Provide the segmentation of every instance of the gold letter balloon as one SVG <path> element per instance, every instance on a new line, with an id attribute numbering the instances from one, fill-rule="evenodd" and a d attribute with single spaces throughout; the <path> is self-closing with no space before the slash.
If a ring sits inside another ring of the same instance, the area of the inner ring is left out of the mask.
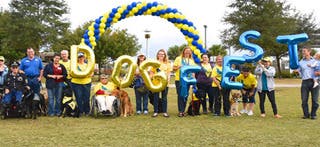
<path id="1" fill-rule="evenodd" d="M 142 62 L 139 68 L 140 72 L 141 75 L 144 81 L 146 86 L 150 91 L 154 92 L 158 92 L 163 91 L 166 87 L 168 83 L 167 82 L 167 77 L 165 73 L 166 72 L 160 71 L 158 72 L 153 75 L 152 80 L 150 76 L 149 77 L 148 68 L 151 67 L 157 70 L 160 66 L 160 62 L 159 62 L 155 60 L 147 60 L 143 62 Z"/>
<path id="2" fill-rule="evenodd" d="M 131 84 L 133 80 L 135 71 L 136 71 L 137 65 L 132 59 L 131 57 L 127 55 L 122 55 L 124 56 L 120 56 L 115 62 L 114 68 L 112 74 L 112 79 L 114 83 L 115 84 L 120 87 L 123 88 L 129 87 Z M 124 77 L 121 77 L 122 65 L 125 63 L 127 63 L 129 67 L 129 71 L 126 73 Z"/>
<path id="3" fill-rule="evenodd" d="M 70 75 L 73 77 L 80 78 L 88 77 L 89 76 L 93 73 L 94 69 L 95 61 L 95 56 L 93 50 L 88 46 L 83 44 L 81 45 L 73 45 L 71 46 L 70 57 L 70 67 L 71 71 Z M 79 71 L 78 68 L 78 52 L 83 52 L 85 55 L 88 62 L 87 61 L 88 65 L 87 68 L 83 71 Z"/>

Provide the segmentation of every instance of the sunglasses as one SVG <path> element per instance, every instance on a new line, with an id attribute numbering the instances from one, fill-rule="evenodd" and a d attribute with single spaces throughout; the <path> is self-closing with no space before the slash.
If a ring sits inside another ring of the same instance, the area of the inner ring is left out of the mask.
<path id="1" fill-rule="evenodd" d="M 2 62 L 5 60 L 0 60 Z"/>

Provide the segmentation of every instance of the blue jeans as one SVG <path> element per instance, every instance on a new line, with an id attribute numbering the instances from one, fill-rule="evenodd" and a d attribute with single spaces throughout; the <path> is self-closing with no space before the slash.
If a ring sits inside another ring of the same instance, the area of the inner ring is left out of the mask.
<path id="1" fill-rule="evenodd" d="M 303 112 L 305 117 L 309 117 L 310 115 L 312 116 L 316 116 L 316 113 L 319 106 L 318 102 L 319 90 L 319 86 L 318 86 L 314 88 L 313 87 L 314 82 L 313 79 L 308 79 L 310 80 L 304 80 L 302 81 L 301 90 L 301 94 L 302 106 Z M 309 93 L 311 92 L 312 105 L 311 108 L 311 113 L 309 113 L 309 109 L 308 105 Z"/>
<path id="2" fill-rule="evenodd" d="M 89 114 L 90 110 L 90 106 L 89 103 L 90 99 L 91 83 L 87 84 L 78 84 L 72 83 L 72 88 L 74 92 L 76 99 L 77 104 L 79 108 L 81 115 L 82 113 Z"/>
<path id="3" fill-rule="evenodd" d="M 60 115 L 61 113 L 61 100 L 62 96 L 63 82 L 61 82 L 58 84 L 53 88 L 47 89 L 48 95 L 49 107 L 48 114 L 51 115 Z"/>
<path id="4" fill-rule="evenodd" d="M 148 111 L 148 92 L 144 93 L 139 92 L 137 89 L 134 89 L 136 98 L 136 111 L 142 111 L 141 105 L 141 101 L 143 98 L 143 109 L 144 111 Z"/>
<path id="5" fill-rule="evenodd" d="M 163 113 L 167 113 L 167 101 L 168 87 L 166 87 L 165 90 L 161 91 L 162 100 L 162 104 L 161 103 L 160 105 L 162 105 L 162 108 Z M 159 108 L 157 107 L 159 107 L 159 100 L 160 96 L 160 92 L 156 92 L 158 93 L 154 93 L 154 113 L 158 113 Z"/>
<path id="6" fill-rule="evenodd" d="M 15 96 L 16 100 L 16 102 L 18 102 L 20 104 L 22 100 L 22 91 L 16 90 L 11 90 L 7 95 L 6 93 L 2 100 L 2 103 L 5 104 L 10 104 L 11 102 L 12 96 Z"/>
<path id="7" fill-rule="evenodd" d="M 29 85 L 30 89 L 32 89 L 34 93 L 40 94 L 40 85 L 41 87 L 39 80 L 38 82 L 38 77 L 32 77 L 34 78 L 27 77 L 28 83 L 28 87 Z"/>
<path id="8" fill-rule="evenodd" d="M 185 100 L 185 98 L 180 96 L 180 81 L 175 81 L 176 90 L 178 97 L 177 99 L 178 103 L 178 109 L 179 113 L 184 113 L 186 106 L 187 100 Z M 190 85 L 188 85 L 188 92 L 190 88 Z"/>

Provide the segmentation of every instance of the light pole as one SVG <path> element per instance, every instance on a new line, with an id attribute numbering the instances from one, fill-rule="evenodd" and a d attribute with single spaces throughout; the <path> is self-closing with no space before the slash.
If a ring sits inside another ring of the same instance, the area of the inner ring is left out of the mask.
<path id="1" fill-rule="evenodd" d="M 147 29 L 143 32 L 145 32 L 146 44 L 146 57 L 148 57 L 148 39 L 151 37 L 150 34 L 151 31 Z"/>
<path id="2" fill-rule="evenodd" d="M 207 51 L 207 25 L 204 25 L 204 28 L 205 32 L 204 30 L 205 34 L 205 41 L 203 42 L 205 42 L 204 46 L 205 44 L 205 48 Z"/>

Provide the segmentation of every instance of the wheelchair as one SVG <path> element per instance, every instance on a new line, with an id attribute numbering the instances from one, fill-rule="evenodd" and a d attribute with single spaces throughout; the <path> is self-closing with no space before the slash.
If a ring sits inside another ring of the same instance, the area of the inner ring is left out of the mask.
<path id="1" fill-rule="evenodd" d="M 96 95 L 93 95 L 91 99 L 91 104 L 90 108 L 91 108 L 90 112 L 91 116 L 95 117 L 96 119 L 99 116 L 106 116 L 119 117 L 121 115 L 121 111 L 120 106 L 121 108 L 120 100 L 115 97 L 112 96 L 108 98 L 113 98 L 113 100 L 109 103 L 107 103 L 107 105 L 111 105 L 111 109 L 106 111 L 107 112 L 100 112 L 97 99 L 96 100 Z"/>
<path id="2" fill-rule="evenodd" d="M 41 99 L 41 97 L 33 92 L 34 91 L 26 89 L 23 91 L 22 100 L 20 104 L 17 103 L 15 96 L 12 97 L 10 103 L 8 104 L 3 104 L 1 99 L 0 111 L 1 119 L 12 118 L 31 118 L 36 119 L 36 118 L 38 114 L 38 106 Z M 2 94 L 2 98 L 4 95 L 5 94 Z"/>

